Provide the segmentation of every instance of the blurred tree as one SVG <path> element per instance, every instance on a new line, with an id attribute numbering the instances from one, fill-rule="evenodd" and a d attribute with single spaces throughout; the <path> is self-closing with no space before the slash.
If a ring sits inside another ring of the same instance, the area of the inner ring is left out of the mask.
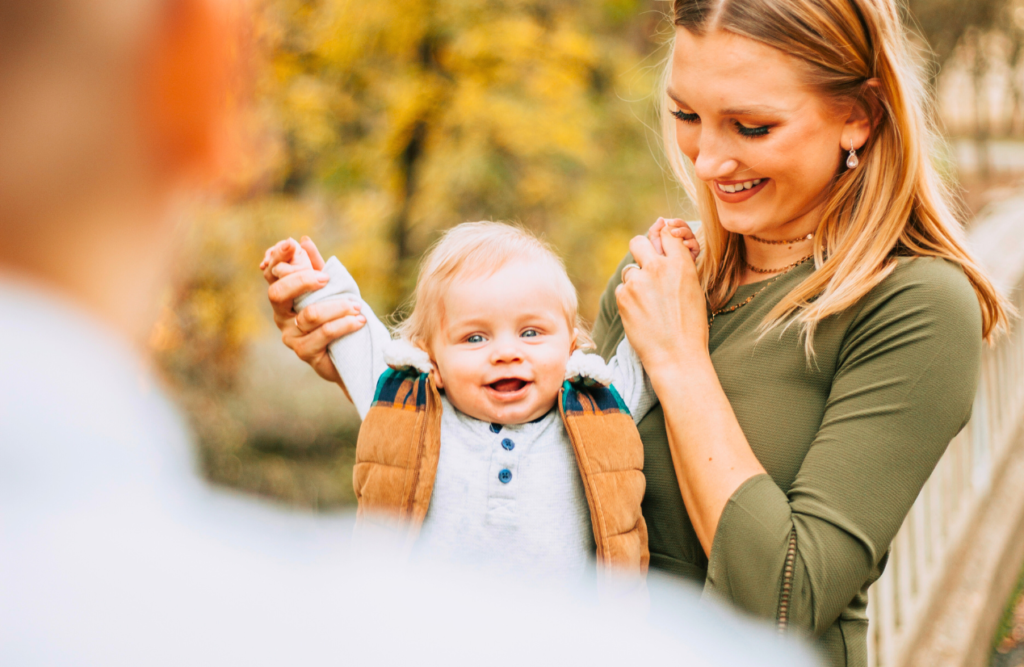
<path id="1" fill-rule="evenodd" d="M 417 259 L 442 230 L 465 220 L 490 219 L 518 221 L 546 236 L 566 258 L 586 314 L 595 312 L 598 295 L 633 234 L 647 227 L 656 215 L 681 214 L 685 203 L 662 171 L 651 97 L 662 65 L 656 45 L 667 5 L 651 0 L 601 0 L 585 3 L 562 0 L 375 0 L 261 0 L 253 23 L 254 41 L 259 45 L 253 119 L 253 150 L 236 181 L 237 201 L 202 214 L 192 231 L 190 259 L 153 340 L 176 384 L 182 387 L 203 440 L 206 466 L 214 477 L 236 485 L 244 475 L 219 470 L 260 442 L 261 451 L 287 452 L 289 445 L 271 445 L 238 399 L 246 348 L 265 325 L 265 286 L 256 268 L 265 247 L 283 237 L 308 234 L 347 265 L 378 314 L 388 315 L 410 293 Z M 295 498 L 302 491 L 282 492 L 279 470 L 273 484 L 250 481 L 242 486 Z"/>

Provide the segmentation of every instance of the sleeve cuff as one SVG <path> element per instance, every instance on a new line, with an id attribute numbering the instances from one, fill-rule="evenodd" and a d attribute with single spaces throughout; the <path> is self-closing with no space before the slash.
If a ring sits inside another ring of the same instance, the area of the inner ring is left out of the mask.
<path id="1" fill-rule="evenodd" d="M 792 526 L 792 514 L 787 497 L 766 473 L 747 479 L 731 496 L 720 517 L 710 555 L 704 592 L 705 596 L 725 599 L 756 615 L 772 619 L 776 614 L 782 574 Z"/>

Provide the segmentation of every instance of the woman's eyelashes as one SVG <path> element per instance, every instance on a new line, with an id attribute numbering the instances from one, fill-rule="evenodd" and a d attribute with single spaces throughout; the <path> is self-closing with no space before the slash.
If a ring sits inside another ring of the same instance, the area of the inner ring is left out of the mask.
<path id="1" fill-rule="evenodd" d="M 733 121 L 738 133 L 743 136 L 748 137 L 757 137 L 767 135 L 770 129 L 768 125 L 751 127 L 743 124 L 737 121 Z M 699 115 L 695 113 L 688 113 L 678 109 L 671 111 L 672 115 L 679 120 L 691 124 L 699 122 Z"/>
<path id="2" fill-rule="evenodd" d="M 699 121 L 699 116 L 695 113 L 687 113 L 680 110 L 672 110 L 671 112 L 673 116 L 680 120 L 684 122 L 691 123 L 695 123 Z"/>
<path id="3" fill-rule="evenodd" d="M 744 136 L 751 137 L 763 136 L 768 134 L 770 127 L 766 125 L 762 126 L 757 126 L 751 127 L 735 121 L 735 124 L 739 133 Z"/>

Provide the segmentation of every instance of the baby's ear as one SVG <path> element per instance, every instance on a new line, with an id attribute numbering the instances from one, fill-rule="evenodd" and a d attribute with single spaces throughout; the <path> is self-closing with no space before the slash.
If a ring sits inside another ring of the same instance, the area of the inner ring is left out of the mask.
<path id="1" fill-rule="evenodd" d="M 418 341 L 413 345 L 426 354 L 428 358 L 431 369 L 429 373 L 431 379 L 436 388 L 443 389 L 444 385 L 437 364 L 426 345 L 423 341 Z"/>
<path id="2" fill-rule="evenodd" d="M 444 389 L 444 383 L 435 364 L 432 370 L 431 369 L 430 377 L 436 388 L 440 389 Z"/>
<path id="3" fill-rule="evenodd" d="M 579 347 L 578 343 L 579 339 L 579 329 L 574 327 L 573 329 L 572 338 L 570 349 L 570 353 L 575 352 Z"/>

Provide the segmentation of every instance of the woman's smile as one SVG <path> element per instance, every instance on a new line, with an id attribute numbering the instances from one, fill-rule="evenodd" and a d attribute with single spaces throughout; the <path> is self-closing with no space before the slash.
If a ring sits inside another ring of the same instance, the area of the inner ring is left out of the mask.
<path id="1" fill-rule="evenodd" d="M 759 178 L 742 181 L 727 181 L 715 180 L 713 189 L 717 197 L 724 203 L 739 203 L 748 200 L 766 187 L 770 179 L 766 178 Z"/>

